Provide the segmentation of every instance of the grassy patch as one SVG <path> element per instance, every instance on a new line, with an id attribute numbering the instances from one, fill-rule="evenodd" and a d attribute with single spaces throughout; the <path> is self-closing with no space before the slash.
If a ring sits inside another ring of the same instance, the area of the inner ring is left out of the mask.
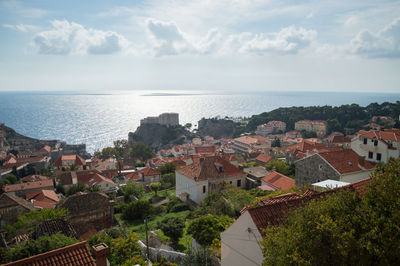
<path id="1" fill-rule="evenodd" d="M 170 198 L 173 196 L 175 196 L 175 189 L 170 189 L 172 190 L 168 190 L 160 191 L 158 192 L 158 196 Z M 145 193 L 142 198 L 142 199 L 147 200 L 149 200 L 155 196 L 155 193 L 152 191 Z"/>
<path id="2" fill-rule="evenodd" d="M 129 233 L 131 232 L 135 232 L 139 240 L 145 240 L 145 227 L 143 219 L 138 219 L 131 221 L 126 221 L 121 218 L 121 214 L 116 214 L 115 217 L 117 218 L 121 225 L 125 225 Z M 157 223 L 161 221 L 163 219 L 167 217 L 175 217 L 186 218 L 186 216 L 191 212 L 188 210 L 184 211 L 175 213 L 163 213 L 155 215 L 150 216 L 148 222 L 148 229 L 149 231 L 153 231 L 157 229 Z"/>

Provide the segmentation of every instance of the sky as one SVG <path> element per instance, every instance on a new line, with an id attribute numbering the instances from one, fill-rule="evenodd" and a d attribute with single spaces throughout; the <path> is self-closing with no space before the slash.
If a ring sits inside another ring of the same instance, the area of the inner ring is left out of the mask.
<path id="1" fill-rule="evenodd" d="M 174 91 L 178 90 L 273 91 L 313 91 L 400 92 L 400 1 L 341 0 L 311 1 L 291 0 L 203 0 L 95 1 L 38 1 L 0 0 L 0 91 L 110 91 L 117 90 Z"/>

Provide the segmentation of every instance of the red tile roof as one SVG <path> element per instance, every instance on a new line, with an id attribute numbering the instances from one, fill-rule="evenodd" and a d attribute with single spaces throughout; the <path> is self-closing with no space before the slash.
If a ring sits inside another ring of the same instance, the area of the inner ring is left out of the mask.
<path id="1" fill-rule="evenodd" d="M 9 194 L 3 193 L 4 194 L 0 195 L 0 208 L 6 208 L 19 205 L 29 210 L 34 210 L 34 208 L 33 204 L 17 196 Z"/>
<path id="2" fill-rule="evenodd" d="M 335 135 L 336 136 L 330 136 L 327 140 L 329 141 L 327 142 L 334 143 L 347 143 L 351 142 L 351 139 L 349 138 L 348 137 Z"/>
<path id="3" fill-rule="evenodd" d="M 23 183 L 10 185 L 6 185 L 3 187 L 3 191 L 6 192 L 11 192 L 24 190 L 35 189 L 45 188 L 49 187 L 53 187 L 53 180 L 49 180 L 51 179 L 47 180 L 30 182 Z"/>
<path id="4" fill-rule="evenodd" d="M 264 163 L 268 163 L 272 158 L 272 156 L 267 155 L 263 153 L 262 153 L 256 157 L 256 160 Z"/>
<path id="5" fill-rule="evenodd" d="M 88 185 L 90 187 L 97 185 L 101 182 L 107 182 L 111 184 L 115 184 L 114 183 L 112 180 L 97 173 L 88 171 L 90 172 L 85 173 L 83 172 L 77 172 L 77 181 L 84 184 Z"/>
<path id="6" fill-rule="evenodd" d="M 27 200 L 29 200 L 33 203 L 34 207 L 45 208 L 54 208 L 57 203 L 58 203 L 59 199 L 56 194 L 53 190 L 39 190 L 41 191 L 36 191 L 32 193 L 27 194 L 26 196 Z"/>
<path id="7" fill-rule="evenodd" d="M 362 196 L 368 188 L 368 184 L 373 180 L 370 178 L 336 189 L 323 192 L 307 191 L 302 195 L 295 193 L 290 193 L 278 196 L 278 197 L 264 199 L 259 201 L 260 206 L 254 207 L 248 207 L 242 210 L 241 215 L 246 211 L 248 211 L 253 221 L 261 234 L 264 234 L 263 230 L 267 228 L 269 225 L 278 226 L 286 219 L 291 211 L 302 206 L 311 200 L 318 200 L 322 199 L 327 195 L 341 191 L 346 189 L 350 191 L 355 192 Z"/>
<path id="8" fill-rule="evenodd" d="M 18 266 L 27 265 L 37 266 L 42 265 L 66 265 L 71 266 L 86 265 L 90 265 L 95 266 L 96 264 L 86 244 L 86 240 L 78 243 L 61 248 L 26 258 L 6 264 L 4 265 L 20 265 Z"/>
<path id="9" fill-rule="evenodd" d="M 375 139 L 387 141 L 394 141 L 399 142 L 400 140 L 400 130 L 398 129 L 393 129 L 391 130 L 380 130 L 382 131 L 375 130 L 371 130 L 367 131 L 361 130 L 358 132 L 358 135 L 371 139 Z"/>
<path id="10" fill-rule="evenodd" d="M 291 178 L 281 174 L 275 171 L 271 171 L 268 175 L 262 178 L 261 180 L 268 184 L 269 184 L 281 190 L 287 190 L 293 188 L 295 185 L 295 180 Z"/>
<path id="11" fill-rule="evenodd" d="M 54 166 L 62 166 L 62 161 L 75 161 L 75 164 L 78 165 L 86 165 L 86 161 L 78 155 L 62 155 L 54 162 Z"/>
<path id="12" fill-rule="evenodd" d="M 240 175 L 244 173 L 226 160 L 220 157 L 216 156 L 210 156 L 208 157 L 204 157 L 194 161 L 193 163 L 187 166 L 181 168 L 176 171 L 183 175 L 196 181 L 200 180 L 215 179 L 231 176 Z"/>
<path id="13" fill-rule="evenodd" d="M 150 167 L 146 167 L 146 168 L 140 170 L 140 171 L 138 172 L 143 173 L 144 176 L 161 175 L 161 173 L 154 169 Z"/>
<path id="14" fill-rule="evenodd" d="M 359 156 L 357 153 L 350 149 L 347 150 L 324 152 L 318 154 L 322 157 L 333 167 L 341 174 L 343 174 L 361 171 L 366 169 L 368 170 L 374 168 L 374 164 L 365 160 L 364 158 Z"/>

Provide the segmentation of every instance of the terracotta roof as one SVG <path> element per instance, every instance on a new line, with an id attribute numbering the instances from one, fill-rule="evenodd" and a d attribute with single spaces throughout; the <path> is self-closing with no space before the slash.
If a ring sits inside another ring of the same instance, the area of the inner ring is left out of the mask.
<path id="1" fill-rule="evenodd" d="M 51 149 L 51 147 L 47 145 L 46 145 L 39 151 L 41 152 L 45 152 L 50 153 Z"/>
<path id="2" fill-rule="evenodd" d="M 77 181 L 84 184 L 88 185 L 90 187 L 97 185 L 102 182 L 107 182 L 111 184 L 115 184 L 114 183 L 112 180 L 97 173 L 88 171 L 90 172 L 84 173 L 77 173 Z"/>
<path id="3" fill-rule="evenodd" d="M 195 153 L 197 154 L 201 153 L 199 154 L 214 154 L 216 151 L 216 146 L 214 145 L 210 146 L 196 146 L 195 149 Z"/>
<path id="4" fill-rule="evenodd" d="M 86 161 L 78 155 L 62 155 L 54 162 L 54 166 L 62 166 L 62 161 L 75 161 L 73 162 L 77 165 L 85 165 L 86 163 Z"/>
<path id="5" fill-rule="evenodd" d="M 241 136 L 243 137 L 236 138 L 233 140 L 247 144 L 254 144 L 258 143 L 258 139 L 248 136 Z"/>
<path id="6" fill-rule="evenodd" d="M 95 266 L 96 264 L 86 244 L 86 240 L 78 243 L 61 248 L 26 258 L 6 264 L 4 265 L 30 265 L 34 266 L 45 265 L 69 265 L 73 266 L 84 265 L 91 265 Z"/>
<path id="7" fill-rule="evenodd" d="M 150 167 L 146 167 L 146 168 L 140 170 L 140 171 L 138 172 L 143 173 L 144 176 L 159 175 L 161 175 L 161 173 L 154 169 Z"/>
<path id="8" fill-rule="evenodd" d="M 269 225 L 278 226 L 286 219 L 291 211 L 296 208 L 302 206 L 311 200 L 318 200 L 322 199 L 327 195 L 335 193 L 340 191 L 347 190 L 357 193 L 362 196 L 368 188 L 368 184 L 373 180 L 370 178 L 336 189 L 330 190 L 323 192 L 307 191 L 302 195 L 295 193 L 290 193 L 278 196 L 278 197 L 264 199 L 259 201 L 260 206 L 254 207 L 246 207 L 241 213 L 248 211 L 257 228 L 261 234 L 264 234 L 263 230 L 267 228 Z"/>
<path id="9" fill-rule="evenodd" d="M 5 192 L 10 192 L 33 189 L 45 188 L 49 187 L 53 187 L 53 180 L 47 179 L 49 180 L 38 181 L 22 183 L 18 184 L 8 185 L 4 185 L 3 190 Z"/>
<path id="10" fill-rule="evenodd" d="M 268 163 L 272 158 L 272 156 L 267 155 L 263 153 L 262 153 L 256 157 L 256 160 L 264 163 Z"/>
<path id="11" fill-rule="evenodd" d="M 295 180 L 291 178 L 281 174 L 275 171 L 270 172 L 269 174 L 260 180 L 264 181 L 266 183 L 278 188 L 278 189 L 283 190 L 287 190 L 295 186 Z"/>
<path id="12" fill-rule="evenodd" d="M 35 207 L 44 208 L 54 208 L 57 203 L 58 203 L 59 199 L 54 191 L 55 190 L 40 190 L 32 193 L 27 194 L 26 197 L 29 200 L 33 203 Z"/>
<path id="13" fill-rule="evenodd" d="M 348 137 L 335 135 L 336 136 L 332 136 L 328 138 L 328 142 L 335 143 L 346 143 L 351 142 L 351 139 L 349 138 Z"/>
<path id="14" fill-rule="evenodd" d="M 391 130 L 380 130 L 382 131 L 375 130 L 371 130 L 367 131 L 361 130 L 358 132 L 358 135 L 371 139 L 375 139 L 387 141 L 394 141 L 399 142 L 400 140 L 400 130 L 393 129 Z"/>
<path id="15" fill-rule="evenodd" d="M 57 182 L 61 183 L 63 185 L 70 185 L 74 184 L 73 180 L 78 178 L 75 171 L 69 171 L 67 172 L 62 172 L 57 174 L 56 178 Z"/>
<path id="16" fill-rule="evenodd" d="M 27 176 L 26 176 L 22 178 L 21 177 L 21 181 L 26 182 L 39 181 L 46 180 L 50 179 L 46 176 L 36 175 L 29 175 Z"/>
<path id="17" fill-rule="evenodd" d="M 365 160 L 364 157 L 360 157 L 357 153 L 350 149 L 347 150 L 324 152 L 318 154 L 322 157 L 333 167 L 341 174 L 343 174 L 361 171 L 366 169 L 370 169 L 374 168 L 374 164 Z"/>
<path id="18" fill-rule="evenodd" d="M 212 156 L 208 157 L 204 157 L 194 161 L 193 163 L 187 166 L 181 168 L 176 171 L 183 175 L 196 181 L 201 180 L 215 179 L 222 178 L 228 176 L 232 176 L 244 174 L 244 173 L 226 160 L 220 157 L 216 156 Z M 216 165 L 217 162 L 220 166 Z"/>
<path id="19" fill-rule="evenodd" d="M 33 204 L 17 196 L 10 194 L 2 193 L 4 194 L 0 195 L 0 208 L 6 208 L 14 206 L 19 205 L 29 210 L 34 210 L 34 208 Z"/>

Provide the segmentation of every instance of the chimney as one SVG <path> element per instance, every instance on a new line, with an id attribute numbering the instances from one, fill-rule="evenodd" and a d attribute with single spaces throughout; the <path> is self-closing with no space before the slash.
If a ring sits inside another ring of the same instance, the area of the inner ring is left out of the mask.
<path id="1" fill-rule="evenodd" d="M 105 266 L 109 265 L 107 258 L 107 257 L 109 254 L 109 248 L 105 243 L 101 243 L 92 247 L 94 256 L 95 256 L 96 264 L 98 266 Z"/>

